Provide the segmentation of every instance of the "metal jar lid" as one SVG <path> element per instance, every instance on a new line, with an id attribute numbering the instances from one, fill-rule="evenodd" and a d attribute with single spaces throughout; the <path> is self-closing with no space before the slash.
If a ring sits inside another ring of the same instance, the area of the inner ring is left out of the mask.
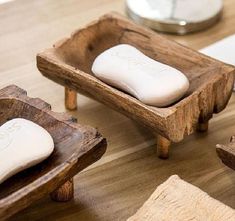
<path id="1" fill-rule="evenodd" d="M 126 4 L 127 12 L 129 16 L 138 23 L 149 27 L 158 31 L 166 32 L 171 33 L 184 34 L 201 30 L 205 29 L 216 23 L 222 15 L 223 4 L 223 0 L 126 0 Z"/>

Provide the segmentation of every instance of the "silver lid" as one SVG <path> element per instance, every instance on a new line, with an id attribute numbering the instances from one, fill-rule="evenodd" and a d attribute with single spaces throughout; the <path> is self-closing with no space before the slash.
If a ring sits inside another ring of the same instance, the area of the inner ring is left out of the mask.
<path id="1" fill-rule="evenodd" d="M 180 34 L 184 34 L 205 29 L 214 24 L 218 21 L 221 16 L 223 7 L 223 0 L 126 0 L 126 6 L 128 15 L 134 20 L 139 23 L 146 26 L 159 31 Z"/>

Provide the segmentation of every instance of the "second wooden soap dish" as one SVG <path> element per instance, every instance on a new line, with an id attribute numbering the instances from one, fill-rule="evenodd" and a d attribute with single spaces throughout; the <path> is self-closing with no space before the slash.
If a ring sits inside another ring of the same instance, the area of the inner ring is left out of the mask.
<path id="1" fill-rule="evenodd" d="M 212 117 L 213 113 L 217 113 L 223 110 L 226 106 L 231 95 L 234 81 L 234 68 L 230 66 L 181 45 L 173 41 L 169 40 L 154 32 L 138 25 L 115 13 L 110 13 L 102 17 L 98 20 L 83 28 L 75 32 L 68 38 L 62 40 L 53 47 L 37 55 L 37 65 L 42 74 L 48 78 L 64 86 L 66 95 L 65 104 L 68 109 L 76 109 L 76 93 L 79 92 L 95 99 L 137 121 L 150 128 L 152 132 L 158 136 L 157 144 L 159 157 L 168 158 L 169 147 L 171 142 L 179 142 L 186 136 L 194 132 L 197 128 L 202 131 L 207 130 L 208 122 Z M 95 77 L 90 70 L 94 59 L 105 50 L 119 44 L 129 44 L 135 47 L 151 58 L 171 66 L 183 72 L 188 78 L 190 82 L 190 89 L 184 98 L 171 106 L 164 108 L 158 108 L 146 105 L 135 98 L 106 84 Z"/>
<path id="2" fill-rule="evenodd" d="M 55 150 L 49 158 L 41 163 L 18 174 L 10 178 L 0 185 L 0 220 L 4 220 L 19 211 L 25 208 L 37 200 L 50 193 L 52 199 L 58 201 L 67 201 L 73 198 L 73 176 L 99 159 L 104 153 L 106 149 L 106 140 L 93 128 L 77 124 L 74 118 L 65 114 L 60 114 L 50 111 L 50 105 L 40 99 L 27 97 L 25 91 L 13 85 L 0 90 L 0 125 L 13 118 L 22 118 L 30 120 L 38 124 L 47 130 L 53 138 L 55 145 Z"/>

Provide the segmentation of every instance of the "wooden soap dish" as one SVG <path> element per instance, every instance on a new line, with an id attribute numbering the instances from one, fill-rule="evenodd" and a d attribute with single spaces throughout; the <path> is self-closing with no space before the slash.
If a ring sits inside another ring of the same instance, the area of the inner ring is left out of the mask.
<path id="1" fill-rule="evenodd" d="M 0 185 L 0 220 L 4 220 L 19 211 L 25 208 L 37 200 L 50 193 L 52 199 L 58 201 L 67 201 L 73 198 L 73 176 L 99 159 L 104 153 L 106 149 L 106 140 L 93 128 L 77 124 L 75 119 L 68 115 L 52 112 L 50 105 L 40 99 L 27 97 L 26 92 L 17 86 L 12 85 L 0 90 L 0 125 L 13 118 L 22 118 L 30 120 L 44 127 L 52 135 L 55 145 L 55 149 L 51 156 L 40 164 L 24 171 L 12 177 Z"/>
<path id="2" fill-rule="evenodd" d="M 234 136 L 230 138 L 230 143 L 229 143 L 225 145 L 219 144 L 216 146 L 216 150 L 218 155 L 224 164 L 233 169 L 234 171 L 235 169 L 235 136 Z"/>
<path id="3" fill-rule="evenodd" d="M 120 15 L 116 13 L 110 13 L 102 17 L 98 20 L 83 28 L 75 32 L 68 38 L 61 40 L 51 48 L 37 55 L 37 65 L 42 74 L 48 78 L 64 86 L 65 86 L 65 104 L 67 108 L 71 110 L 77 107 L 76 93 L 79 92 L 99 101 L 148 127 L 152 132 L 158 136 L 157 147 L 158 145 L 158 153 L 161 158 L 167 158 L 170 144 L 172 142 L 179 142 L 186 136 L 194 132 L 197 128 L 202 131 L 206 131 L 208 127 L 208 122 L 212 115 L 221 111 L 225 108 L 231 95 L 234 81 L 234 68 L 231 66 L 218 61 L 163 37 L 155 32 L 135 24 Z M 124 43 L 129 44 L 135 47 L 141 51 L 146 55 L 158 61 L 169 65 L 182 71 L 188 78 L 190 82 L 190 89 L 184 98 L 171 106 L 164 108 L 159 108 L 146 105 L 133 97 L 104 83 L 92 75 L 91 68 L 93 62 L 96 57 L 105 50 L 115 45 Z"/>

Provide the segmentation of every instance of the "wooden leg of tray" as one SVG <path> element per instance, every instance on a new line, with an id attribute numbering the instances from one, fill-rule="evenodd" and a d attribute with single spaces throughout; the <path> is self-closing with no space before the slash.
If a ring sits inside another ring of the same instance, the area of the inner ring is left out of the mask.
<path id="1" fill-rule="evenodd" d="M 76 110 L 77 108 L 77 92 L 73 90 L 66 87 L 65 88 L 65 105 L 66 109 L 71 110 Z"/>
<path id="2" fill-rule="evenodd" d="M 157 153 L 158 157 L 162 159 L 166 159 L 169 158 L 169 150 L 171 143 L 171 141 L 170 141 L 164 137 L 160 135 L 157 135 Z"/>
<path id="3" fill-rule="evenodd" d="M 232 136 L 230 140 L 231 143 L 235 143 L 235 136 Z"/>
<path id="4" fill-rule="evenodd" d="M 72 200 L 74 196 L 74 188 L 73 179 L 70 179 L 70 180 L 66 182 L 60 187 L 50 194 L 51 199 L 58 202 L 66 202 Z"/>
<path id="5" fill-rule="evenodd" d="M 206 122 L 200 123 L 198 123 L 198 128 L 196 129 L 200 132 L 204 132 L 208 131 L 209 122 L 207 120 Z"/>

